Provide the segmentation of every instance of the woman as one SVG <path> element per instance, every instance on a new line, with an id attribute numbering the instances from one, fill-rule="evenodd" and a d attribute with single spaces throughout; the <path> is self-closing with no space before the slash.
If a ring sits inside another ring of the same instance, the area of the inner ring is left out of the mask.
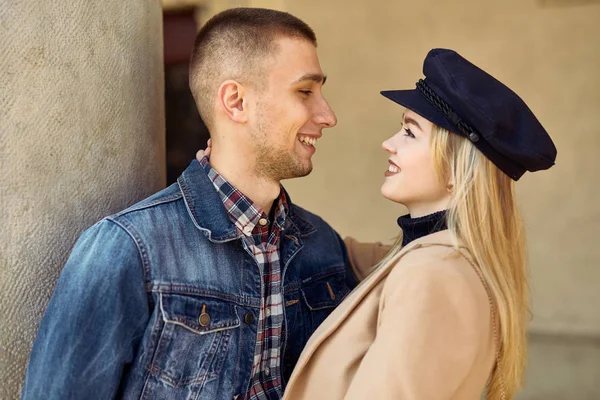
<path id="1" fill-rule="evenodd" d="M 527 171 L 545 170 L 554 164 L 556 149 L 547 133 L 523 101 L 507 87 L 451 50 L 433 49 L 424 61 L 425 80 L 420 80 L 415 90 L 381 92 L 385 96 L 406 108 L 400 131 L 382 144 L 390 163 L 381 191 L 386 198 L 406 206 L 411 214 L 398 219 L 404 237 L 314 333 L 304 350 L 286 388 L 284 399 L 383 399 L 420 400 L 443 399 L 478 400 L 485 391 L 488 399 L 511 399 L 519 387 L 524 373 L 526 354 L 526 325 L 529 305 L 524 232 L 515 201 L 514 183 Z M 349 256 L 357 271 L 368 270 L 377 251 L 348 239 Z"/>

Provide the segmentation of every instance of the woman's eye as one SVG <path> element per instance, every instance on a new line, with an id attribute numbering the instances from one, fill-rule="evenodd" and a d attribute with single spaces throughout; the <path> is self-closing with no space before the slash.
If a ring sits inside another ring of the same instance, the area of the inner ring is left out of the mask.
<path id="1" fill-rule="evenodd" d="M 405 132 L 406 132 L 404 136 L 410 137 L 412 138 L 416 137 L 414 135 L 409 128 L 404 128 Z"/>
<path id="2" fill-rule="evenodd" d="M 308 90 L 300 90 L 301 93 L 307 96 L 313 93 L 311 92 L 313 91 Z"/>

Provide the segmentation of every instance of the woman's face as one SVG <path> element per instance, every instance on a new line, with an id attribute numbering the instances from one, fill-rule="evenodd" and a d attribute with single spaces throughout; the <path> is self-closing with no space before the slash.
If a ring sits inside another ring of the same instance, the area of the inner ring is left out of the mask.
<path id="1" fill-rule="evenodd" d="M 447 183 L 440 181 L 434 168 L 430 143 L 433 127 L 431 122 L 412 111 L 407 109 L 403 116 L 403 122 L 401 130 L 382 144 L 383 149 L 389 153 L 389 167 L 385 174 L 385 180 L 381 188 L 382 195 L 388 199 L 405 205 L 413 218 L 418 217 L 446 209 L 450 198 L 450 194 Z"/>

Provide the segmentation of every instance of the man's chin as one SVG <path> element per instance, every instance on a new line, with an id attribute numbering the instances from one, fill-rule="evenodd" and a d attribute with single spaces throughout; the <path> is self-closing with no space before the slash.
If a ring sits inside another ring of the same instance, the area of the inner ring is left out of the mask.
<path id="1" fill-rule="evenodd" d="M 307 176 L 311 173 L 313 169 L 313 164 L 309 159 L 308 163 L 302 163 L 305 165 L 297 165 L 292 168 L 287 169 L 287 171 L 283 171 L 282 175 L 281 180 L 299 178 Z"/>
<path id="2" fill-rule="evenodd" d="M 302 177 L 308 176 L 312 171 L 313 169 L 312 162 L 309 166 L 302 171 L 296 176 L 297 178 Z"/>
<path id="3" fill-rule="evenodd" d="M 257 168 L 258 175 L 278 181 L 297 178 L 307 176 L 312 172 L 313 166 L 312 160 L 307 157 L 300 157 L 300 155 L 292 153 L 287 154 L 283 153 L 278 154 L 273 150 L 269 149 L 271 151 L 266 150 L 261 152 L 263 156 L 258 159 Z M 276 156 L 272 155 L 277 154 Z"/>
<path id="4" fill-rule="evenodd" d="M 287 175 L 281 177 L 280 180 L 292 179 L 304 177 L 309 175 L 312 171 L 312 164 L 310 167 L 301 171 L 295 171 L 294 173 L 286 174 Z"/>

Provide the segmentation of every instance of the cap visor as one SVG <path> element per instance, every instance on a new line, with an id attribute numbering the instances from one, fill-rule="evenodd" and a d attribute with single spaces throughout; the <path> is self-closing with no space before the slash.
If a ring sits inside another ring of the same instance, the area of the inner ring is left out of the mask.
<path id="1" fill-rule="evenodd" d="M 416 90 L 393 90 L 391 91 L 381 91 L 380 93 L 385 97 L 397 103 L 418 114 L 433 123 L 450 131 L 456 133 L 458 129 L 444 117 L 442 113 L 435 108 L 427 99 Z"/>

